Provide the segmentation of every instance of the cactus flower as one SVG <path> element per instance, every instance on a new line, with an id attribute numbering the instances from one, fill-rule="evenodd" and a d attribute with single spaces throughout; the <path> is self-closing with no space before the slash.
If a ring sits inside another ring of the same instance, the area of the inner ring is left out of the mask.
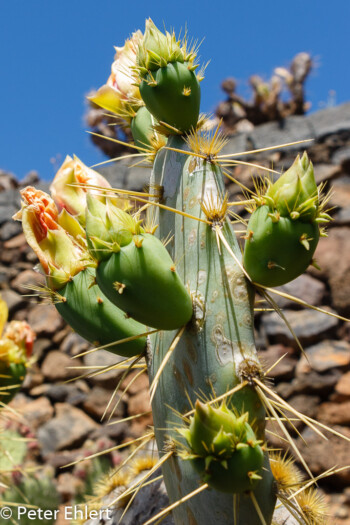
<path id="1" fill-rule="evenodd" d="M 116 47 L 116 52 L 115 59 L 111 68 L 111 74 L 108 79 L 106 84 L 99 88 L 97 92 L 89 98 L 93 103 L 122 117 L 129 121 L 134 115 L 137 109 L 142 103 L 138 86 L 134 84 L 137 83 L 138 76 L 134 69 L 136 65 L 136 59 L 138 47 L 143 37 L 142 32 L 138 30 L 134 32 L 131 38 L 127 39 L 123 47 Z"/>
<path id="2" fill-rule="evenodd" d="M 83 225 L 85 224 L 86 196 L 88 191 L 99 199 L 99 191 L 85 187 L 84 185 L 100 186 L 102 188 L 109 188 L 111 187 L 107 180 L 101 175 L 87 166 L 74 155 L 74 159 L 67 155 L 64 162 L 58 171 L 50 187 L 52 198 L 57 206 L 58 210 L 66 209 L 71 215 L 76 216 L 77 220 Z"/>
<path id="3" fill-rule="evenodd" d="M 8 309 L 6 303 L 2 300 L 0 295 L 0 402 L 7 403 L 11 400 L 20 387 L 24 379 L 27 367 L 30 362 L 35 338 L 35 333 L 27 323 L 23 321 L 12 321 L 5 327 L 8 316 Z"/>
<path id="4" fill-rule="evenodd" d="M 36 254 L 40 262 L 41 267 L 47 278 L 47 283 L 50 288 L 55 290 L 61 288 L 75 275 L 92 262 L 88 260 L 86 252 L 78 242 L 69 235 L 59 223 L 58 211 L 54 202 L 48 194 L 32 187 L 27 187 L 20 192 L 23 200 L 22 204 L 22 208 L 13 218 L 22 221 L 23 230 L 28 243 Z"/>

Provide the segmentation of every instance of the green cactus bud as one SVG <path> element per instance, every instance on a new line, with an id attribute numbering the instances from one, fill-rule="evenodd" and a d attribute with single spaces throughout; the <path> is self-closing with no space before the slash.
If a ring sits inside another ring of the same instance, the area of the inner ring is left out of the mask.
<path id="1" fill-rule="evenodd" d="M 201 404 L 197 399 L 194 413 L 189 428 L 179 429 L 179 433 L 185 438 L 189 447 L 180 453 L 182 458 L 192 461 L 193 465 L 207 483 L 217 490 L 224 492 L 240 493 L 253 488 L 260 478 L 260 474 L 265 456 L 252 428 L 247 421 L 248 413 L 238 417 L 224 405 L 219 408 L 213 408 L 209 405 Z"/>
<path id="2" fill-rule="evenodd" d="M 160 67 L 166 66 L 170 62 L 178 61 L 180 62 L 184 62 L 184 53 L 176 39 L 174 34 L 166 33 L 167 34 L 161 33 L 150 18 L 146 22 L 146 26 L 144 36 L 138 48 L 137 61 L 142 76 L 142 70 L 156 71 Z"/>
<path id="3" fill-rule="evenodd" d="M 93 257 L 98 261 L 103 260 L 110 257 L 111 253 L 119 251 L 120 247 L 126 245 L 131 242 L 133 235 L 141 231 L 139 223 L 128 213 L 115 206 L 108 200 L 104 203 L 97 200 L 92 196 L 88 194 L 87 197 L 86 222 L 86 232 L 88 247 Z"/>
<path id="4" fill-rule="evenodd" d="M 120 248 L 119 253 L 114 253 L 106 260 L 100 262 L 96 273 L 98 285 L 105 294 L 113 303 L 139 322 L 152 327 L 169 330 L 175 329 L 184 325 L 190 320 L 192 313 L 192 302 L 189 294 L 175 270 L 174 264 L 166 249 L 162 243 L 152 235 L 145 233 L 133 237 L 134 242 Z"/>
<path id="5" fill-rule="evenodd" d="M 55 307 L 61 315 L 77 333 L 92 343 L 99 346 L 113 343 L 123 339 L 141 334 L 146 332 L 146 327 L 131 319 L 126 318 L 125 313 L 110 302 L 95 283 L 95 270 L 90 267 L 78 274 L 60 290 L 56 294 Z M 122 356 L 129 357 L 142 353 L 146 346 L 146 337 L 141 337 L 132 341 L 108 347 L 108 350 Z"/>
<path id="6" fill-rule="evenodd" d="M 145 106 L 142 106 L 137 112 L 135 116 L 131 122 L 131 130 L 136 147 L 137 146 L 144 148 L 151 145 L 151 139 L 154 133 L 153 128 L 155 123 L 155 119 Z"/>
<path id="7" fill-rule="evenodd" d="M 284 217 L 290 216 L 294 219 L 300 219 L 305 222 L 311 221 L 316 218 L 318 210 L 318 191 L 314 175 L 313 166 L 305 151 L 301 159 L 298 155 L 292 166 L 267 190 L 266 197 L 272 200 L 274 204 L 274 208 Z"/>
<path id="8" fill-rule="evenodd" d="M 190 70 L 187 63 L 174 62 L 156 70 L 153 74 L 149 72 L 140 84 L 140 92 L 148 110 L 153 114 L 158 121 L 162 121 L 182 132 L 187 132 L 196 127 L 199 115 L 200 103 L 200 87 L 199 82 L 194 72 Z"/>
<path id="9" fill-rule="evenodd" d="M 319 238 L 319 231 L 317 223 L 304 222 L 281 216 L 277 222 L 272 219 L 269 206 L 265 205 L 256 209 L 252 214 L 247 227 L 247 237 L 244 250 L 243 262 L 246 270 L 252 280 L 257 283 L 268 287 L 280 286 L 294 279 L 303 273 L 311 263 Z"/>

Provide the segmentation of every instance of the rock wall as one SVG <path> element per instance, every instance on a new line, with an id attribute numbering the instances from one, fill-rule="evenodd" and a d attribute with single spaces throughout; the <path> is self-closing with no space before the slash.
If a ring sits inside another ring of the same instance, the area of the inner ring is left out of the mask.
<path id="1" fill-rule="evenodd" d="M 37 334 L 35 349 L 36 362 L 29 372 L 22 390 L 11 405 L 26 417 L 26 424 L 20 428 L 24 435 L 36 435 L 35 459 L 39 464 L 46 463 L 54 468 L 63 503 L 69 501 L 74 493 L 75 472 L 68 468 L 63 475 L 60 467 L 92 450 L 96 451 L 140 435 L 152 421 L 151 416 L 136 419 L 129 426 L 125 422 L 111 426 L 100 419 L 122 372 L 117 370 L 87 378 L 82 366 L 96 367 L 109 366 L 117 362 L 117 357 L 102 351 L 75 358 L 89 346 L 65 325 L 53 306 L 36 297 L 29 297 L 28 286 L 43 281 L 33 268 L 37 260 L 25 242 L 20 225 L 10 218 L 20 207 L 19 188 L 27 184 L 33 184 L 47 191 L 49 183 L 40 181 L 35 173 L 31 173 L 20 184 L 12 174 L 0 172 L 0 292 L 9 305 L 11 319 L 28 320 Z M 306 149 L 314 164 L 317 182 L 334 189 L 329 202 L 333 218 L 327 239 L 321 238 L 315 257 L 321 269 L 310 268 L 307 273 L 281 289 L 313 305 L 350 317 L 350 102 L 303 117 L 294 116 L 280 123 L 269 123 L 230 138 L 222 153 L 235 153 L 309 139 L 313 141 L 234 158 L 280 170 L 289 167 L 298 152 Z M 307 360 L 296 347 L 294 340 L 281 318 L 274 312 L 258 312 L 256 319 L 256 340 L 264 361 L 268 367 L 283 355 L 288 354 L 273 370 L 276 390 L 296 408 L 326 424 L 333 426 L 350 438 L 350 324 L 314 310 L 306 309 L 291 300 L 274 296 L 305 349 Z M 327 443 L 300 424 L 298 444 L 313 473 L 317 475 L 329 468 L 349 464 L 349 444 L 331 434 Z M 350 468 L 320 484 L 329 495 L 333 515 L 341 525 L 350 524 Z M 141 190 L 148 181 L 149 169 L 131 168 L 123 161 L 100 170 L 114 187 Z M 113 415 L 113 421 L 149 410 L 147 376 L 141 375 L 133 384 Z M 237 165 L 231 169 L 231 176 L 251 187 L 251 177 L 258 177 L 264 172 L 251 166 Z M 237 197 L 238 187 L 228 179 L 227 188 L 232 198 Z M 116 451 L 111 459 L 116 465 L 122 458 Z M 271 433 L 271 444 L 284 447 Z M 68 383 L 64 382 L 79 375 L 83 377 Z M 125 386 L 124 380 L 117 397 Z"/>

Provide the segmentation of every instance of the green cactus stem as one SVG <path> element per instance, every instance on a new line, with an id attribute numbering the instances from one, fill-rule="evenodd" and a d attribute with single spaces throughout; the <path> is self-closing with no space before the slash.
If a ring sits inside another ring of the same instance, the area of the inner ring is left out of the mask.
<path id="1" fill-rule="evenodd" d="M 150 186 L 159 185 L 164 189 L 162 204 L 197 217 L 200 221 L 162 209 L 152 208 L 151 219 L 160 225 L 156 233 L 161 239 L 171 234 L 172 240 L 167 246 L 171 256 L 178 260 L 177 269 L 183 281 L 189 288 L 193 297 L 194 313 L 192 322 L 187 326 L 159 378 L 152 404 L 156 437 L 159 450 L 163 451 L 178 440 L 178 429 L 182 422 L 178 415 L 187 413 L 204 392 L 208 398 L 223 395 L 237 386 L 238 391 L 228 400 L 228 407 L 242 413 L 247 411 L 257 440 L 264 440 L 265 410 L 248 378 L 261 373 L 254 342 L 252 305 L 253 293 L 240 266 L 222 244 L 219 249 L 214 223 L 209 225 L 203 209 L 210 200 L 224 199 L 224 188 L 220 169 L 209 162 L 174 151 L 161 150 L 155 160 Z M 176 524 L 190 523 L 194 525 L 208 523 L 208 515 L 211 522 L 220 525 L 233 523 L 233 495 L 211 488 L 188 500 L 173 511 Z M 174 502 L 198 488 L 201 478 L 191 462 L 183 460 L 176 452 L 175 446 L 175 452 L 162 468 L 170 501 Z M 266 454 L 262 477 L 253 491 L 266 523 L 270 524 L 275 502 L 273 479 Z M 151 380 L 155 377 L 174 338 L 174 332 L 169 331 L 153 336 L 148 353 L 149 372 Z M 253 506 L 249 492 L 239 495 L 239 506 L 236 525 L 261 525 L 261 521 Z M 240 255 L 235 234 L 228 220 L 224 217 L 216 223 L 238 259 Z M 171 137 L 168 147 L 183 150 L 189 149 L 181 137 Z"/>

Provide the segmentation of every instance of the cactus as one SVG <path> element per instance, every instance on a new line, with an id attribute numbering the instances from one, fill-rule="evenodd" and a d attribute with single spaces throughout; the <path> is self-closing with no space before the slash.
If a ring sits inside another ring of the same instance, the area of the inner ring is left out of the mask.
<path id="1" fill-rule="evenodd" d="M 33 331 L 27 323 L 23 321 L 12 321 L 5 327 L 8 316 L 8 309 L 6 304 L 0 296 L 0 407 L 5 404 L 9 403 L 20 388 L 25 378 L 27 369 L 30 365 L 33 346 L 35 335 Z"/>
<path id="2" fill-rule="evenodd" d="M 327 200 L 316 185 L 311 163 L 305 154 L 273 184 L 267 179 L 247 203 L 252 216 L 248 224 L 243 258 L 229 214 L 229 204 L 226 196 L 219 153 L 225 142 L 218 130 L 211 135 L 199 130 L 204 121 L 199 116 L 199 83 L 203 78 L 202 72 L 196 73 L 196 51 L 170 33 L 162 34 L 149 19 L 144 37 L 138 32 L 132 41 L 133 57 L 129 73 L 132 92 L 124 82 L 122 93 L 111 80 L 97 92 L 93 102 L 112 111 L 134 129 L 136 147 L 150 160 L 154 160 L 148 195 L 133 194 L 134 199 L 146 203 L 147 217 L 143 222 L 140 210 L 133 213 L 119 201 L 123 190 L 113 190 L 106 184 L 89 183 L 89 177 L 78 177 L 76 189 L 84 197 L 78 206 L 75 192 L 63 206 L 75 216 L 57 214 L 47 197 L 39 223 L 45 230 L 35 227 L 28 211 L 30 228 L 26 228 L 29 240 L 37 233 L 34 245 L 48 274 L 48 282 L 58 293 L 89 268 L 96 269 L 96 279 L 105 295 L 130 317 L 155 329 L 149 332 L 145 356 L 149 372 L 155 437 L 161 457 L 149 475 L 161 464 L 171 507 L 147 521 L 148 525 L 172 510 L 175 524 L 268 525 L 277 523 L 279 518 L 273 517 L 277 499 L 282 501 L 285 512 L 305 525 L 316 522 L 320 514 L 315 493 L 305 493 L 304 504 L 291 492 L 293 485 L 300 487 L 300 479 L 286 461 L 271 460 L 278 468 L 271 468 L 265 433 L 266 417 L 274 417 L 305 469 L 311 474 L 278 415 L 289 410 L 315 428 L 315 423 L 289 407 L 268 385 L 265 372 L 259 362 L 254 340 L 253 317 L 255 284 L 264 293 L 265 288 L 287 282 L 301 274 L 311 262 L 320 235 L 325 235 L 321 225 L 330 219 L 324 209 Z M 166 146 L 149 155 L 147 132 L 150 120 L 144 106 L 156 121 L 153 129 L 169 137 Z M 114 65 L 113 78 L 122 73 L 121 63 L 132 42 L 128 40 Z M 84 335 L 84 323 L 78 320 L 79 313 L 72 311 L 67 320 Z M 76 304 L 83 298 L 83 286 L 76 290 Z M 72 256 L 67 262 L 66 251 L 70 245 Z M 130 494 L 130 488 L 126 494 L 120 494 L 115 502 Z M 138 114 L 143 135 L 137 125 Z M 86 236 L 80 231 L 86 225 Z"/>

